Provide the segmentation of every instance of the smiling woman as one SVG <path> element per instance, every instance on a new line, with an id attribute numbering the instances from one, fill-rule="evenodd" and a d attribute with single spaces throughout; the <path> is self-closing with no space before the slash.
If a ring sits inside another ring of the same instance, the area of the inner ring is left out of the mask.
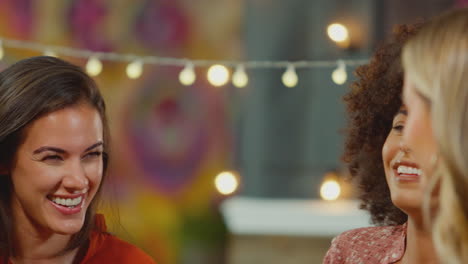
<path id="1" fill-rule="evenodd" d="M 404 140 L 414 151 L 415 158 L 421 165 L 423 172 L 431 180 L 430 191 L 426 191 L 426 219 L 432 227 L 434 243 L 441 260 L 445 263 L 452 263 L 457 264 L 468 263 L 468 202 L 467 198 L 468 190 L 468 142 L 467 138 L 468 124 L 468 7 L 450 11 L 432 19 L 427 26 L 404 46 L 402 59 L 405 73 L 405 81 L 403 97 L 408 106 L 408 125 L 404 135 Z"/>
<path id="2" fill-rule="evenodd" d="M 15 63 L 0 74 L 0 263 L 46 262 L 51 263 L 154 263 L 152 259 L 137 248 L 107 233 L 103 216 L 95 213 L 101 188 L 105 181 L 108 157 L 109 133 L 104 102 L 94 81 L 78 67 L 53 57 L 35 57 Z"/>
<path id="3" fill-rule="evenodd" d="M 403 132 L 406 128 L 407 109 L 402 103 L 403 72 L 400 63 L 401 50 L 405 42 L 417 33 L 422 25 L 398 25 L 393 41 L 378 49 L 370 63 L 357 69 L 358 80 L 354 84 L 351 91 L 345 98 L 348 107 L 349 125 L 344 157 L 353 178 L 358 184 L 361 201 L 361 208 L 369 211 L 373 222 L 379 226 L 354 229 L 342 233 L 333 240 L 331 246 L 324 259 L 324 264 L 383 263 L 437 263 L 429 230 L 424 226 L 422 212 L 424 192 L 427 180 L 421 172 L 421 168 L 415 161 L 412 149 L 402 143 Z"/>

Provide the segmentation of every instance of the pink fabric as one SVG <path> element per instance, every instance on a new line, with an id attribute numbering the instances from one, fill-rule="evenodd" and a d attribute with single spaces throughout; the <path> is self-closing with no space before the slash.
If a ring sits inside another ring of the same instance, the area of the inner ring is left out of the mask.
<path id="1" fill-rule="evenodd" d="M 323 262 L 325 264 L 388 264 L 398 262 L 404 255 L 405 247 L 407 224 L 402 225 L 390 226 L 369 227 L 356 229 L 344 232 L 332 240 L 331 246 L 326 255 Z"/>
<path id="2" fill-rule="evenodd" d="M 457 0 L 456 2 L 456 6 L 461 7 L 463 7 L 468 6 L 468 0 Z"/>

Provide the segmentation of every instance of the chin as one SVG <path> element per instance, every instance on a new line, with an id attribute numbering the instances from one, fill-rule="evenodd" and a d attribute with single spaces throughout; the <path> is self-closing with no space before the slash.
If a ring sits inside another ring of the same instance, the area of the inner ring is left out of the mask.
<path id="1" fill-rule="evenodd" d="M 421 204 L 412 202 L 413 203 L 394 203 L 396 207 L 397 207 L 409 216 L 419 215 L 421 212 Z"/>
<path id="2" fill-rule="evenodd" d="M 82 219 L 76 219 L 63 221 L 59 223 L 57 223 L 51 228 L 55 233 L 63 235 L 73 235 L 77 233 L 82 229 L 84 222 L 84 218 Z"/>
<path id="3" fill-rule="evenodd" d="M 422 205 L 421 201 L 420 201 L 419 197 L 415 197 L 403 195 L 399 195 L 401 196 L 392 196 L 392 201 L 395 206 L 399 208 L 404 212 L 409 211 L 420 210 Z"/>

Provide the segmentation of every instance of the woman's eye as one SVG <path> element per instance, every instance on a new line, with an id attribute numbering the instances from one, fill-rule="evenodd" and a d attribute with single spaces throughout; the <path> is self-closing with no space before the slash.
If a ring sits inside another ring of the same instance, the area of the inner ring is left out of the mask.
<path id="1" fill-rule="evenodd" d="M 402 132 L 404 128 L 404 125 L 400 124 L 393 126 L 393 129 L 399 132 Z"/>
<path id="2" fill-rule="evenodd" d="M 53 161 L 57 161 L 62 160 L 62 157 L 58 155 L 49 155 L 47 156 L 46 156 L 41 160 L 44 161 L 48 160 Z"/>
<path id="3" fill-rule="evenodd" d="M 102 154 L 102 152 L 98 151 L 94 151 L 96 152 L 91 152 L 86 154 L 85 157 L 100 157 Z"/>

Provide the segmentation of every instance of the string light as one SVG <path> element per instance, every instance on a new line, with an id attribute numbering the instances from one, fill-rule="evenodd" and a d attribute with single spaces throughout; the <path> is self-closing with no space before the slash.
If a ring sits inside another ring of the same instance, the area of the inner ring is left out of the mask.
<path id="1" fill-rule="evenodd" d="M 215 64 L 208 69 L 207 76 L 208 80 L 213 86 L 217 86 L 217 87 L 225 85 L 228 82 L 230 74 L 228 69 L 224 66 L 219 64 Z"/>
<path id="2" fill-rule="evenodd" d="M 347 79 L 346 65 L 342 60 L 338 60 L 340 61 L 337 61 L 337 67 L 332 73 L 332 79 L 336 84 L 341 85 L 345 83 Z"/>
<path id="3" fill-rule="evenodd" d="M 241 88 L 245 87 L 248 83 L 248 76 L 245 71 L 245 67 L 242 65 L 238 65 L 232 77 L 232 81 L 233 85 L 239 88 Z"/>
<path id="4" fill-rule="evenodd" d="M 69 57 L 87 59 L 86 70 L 91 76 L 97 76 L 102 70 L 102 65 L 101 60 L 127 63 L 127 75 L 131 78 L 138 78 L 140 66 L 136 61 L 141 61 L 141 71 L 144 64 L 148 64 L 165 66 L 186 67 L 188 72 L 188 77 L 183 78 L 185 81 L 180 80 L 182 72 L 179 75 L 179 80 L 183 83 L 191 84 L 191 70 L 195 81 L 195 67 L 208 67 L 212 66 L 208 72 L 208 77 L 211 84 L 218 86 L 222 86 L 228 82 L 230 74 L 228 68 L 236 69 L 232 77 L 232 83 L 237 87 L 244 87 L 248 84 L 249 78 L 245 71 L 248 69 L 286 69 L 281 79 L 286 87 L 295 87 L 298 82 L 298 76 L 295 69 L 322 68 L 329 68 L 336 67 L 337 62 L 333 60 L 321 60 L 309 61 L 305 60 L 295 61 L 241 61 L 219 60 L 189 60 L 181 58 L 150 56 L 139 56 L 131 54 L 127 54 L 111 52 L 101 52 L 97 53 L 90 50 L 78 49 L 62 46 L 45 45 L 38 43 L 5 38 L 0 38 L 0 59 L 4 56 L 4 47 L 34 51 L 44 54 L 65 57 Z M 340 60 L 346 66 L 357 66 L 368 63 L 368 59 Z M 347 79 L 345 67 L 337 67 L 340 69 L 333 79 L 340 80 L 343 84 Z M 190 69 L 185 66 L 191 64 Z"/>
<path id="5" fill-rule="evenodd" d="M 102 64 L 100 60 L 95 56 L 91 56 L 88 61 L 86 65 L 86 72 L 91 76 L 96 76 L 100 74 L 102 70 Z"/>
<path id="6" fill-rule="evenodd" d="M 282 81 L 285 86 L 291 88 L 296 86 L 298 82 L 298 77 L 296 73 L 295 68 L 293 65 L 294 64 L 289 64 L 286 70 L 282 76 Z"/>
<path id="7" fill-rule="evenodd" d="M 142 63 L 141 59 L 137 59 L 127 65 L 126 70 L 127 76 L 131 79 L 135 79 L 139 78 L 142 74 L 143 70 L 143 61 Z"/>
<path id="8" fill-rule="evenodd" d="M 188 86 L 192 85 L 195 81 L 196 79 L 196 75 L 194 70 L 194 66 L 191 62 L 187 62 L 184 68 L 179 74 L 179 80 L 183 85 Z"/>

